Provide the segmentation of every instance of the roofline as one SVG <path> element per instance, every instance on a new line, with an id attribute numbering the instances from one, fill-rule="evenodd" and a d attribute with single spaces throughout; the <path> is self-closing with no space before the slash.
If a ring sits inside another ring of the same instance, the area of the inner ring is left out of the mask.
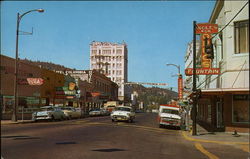
<path id="1" fill-rule="evenodd" d="M 213 10 L 209 20 L 209 23 L 215 23 L 215 21 L 219 14 L 224 5 L 224 0 L 217 0 L 216 2 Z"/>
<path id="2" fill-rule="evenodd" d="M 211 92 L 239 92 L 240 91 L 249 92 L 249 88 L 217 88 L 213 89 L 202 89 L 201 92 L 205 92 L 203 93 L 208 92 L 209 94 L 209 92 L 213 93 Z"/>
<path id="3" fill-rule="evenodd" d="M 171 107 L 179 108 L 181 107 L 177 105 L 165 104 L 160 104 L 160 106 L 164 106 Z"/>

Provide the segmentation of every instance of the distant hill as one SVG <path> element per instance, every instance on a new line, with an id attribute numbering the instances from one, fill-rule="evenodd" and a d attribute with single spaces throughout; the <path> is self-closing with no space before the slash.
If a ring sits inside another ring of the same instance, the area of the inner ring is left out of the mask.
<path id="1" fill-rule="evenodd" d="M 44 68 L 50 70 L 64 71 L 67 70 L 75 70 L 70 68 L 69 68 L 62 66 L 64 65 L 55 64 L 51 62 L 34 61 L 33 61 L 26 59 L 21 59 L 20 61 L 33 65 L 38 66 L 42 68 Z"/>
<path id="2" fill-rule="evenodd" d="M 145 104 L 143 105 L 151 106 L 153 105 L 157 107 L 158 105 L 162 104 L 166 104 L 173 99 L 175 99 L 178 97 L 178 93 L 171 90 L 166 89 L 157 87 L 152 87 L 148 88 L 141 85 L 131 85 L 130 88 L 132 92 L 136 91 L 138 94 L 138 102 L 142 102 Z"/>

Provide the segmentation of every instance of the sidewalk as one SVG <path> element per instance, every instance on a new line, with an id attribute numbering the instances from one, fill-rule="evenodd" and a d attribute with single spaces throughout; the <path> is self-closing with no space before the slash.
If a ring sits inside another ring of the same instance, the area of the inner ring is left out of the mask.
<path id="1" fill-rule="evenodd" d="M 34 121 L 30 120 L 19 120 L 16 122 L 14 122 L 10 120 L 1 120 L 1 125 L 15 124 L 20 124 L 31 123 Z"/>
<path id="2" fill-rule="evenodd" d="M 242 144 L 246 145 L 247 144 L 249 145 L 250 138 L 249 137 L 249 133 L 237 133 L 237 135 L 234 135 L 234 132 L 209 132 L 198 124 L 197 125 L 197 135 L 193 136 L 192 133 L 192 129 L 189 130 L 191 131 L 183 131 L 183 136 L 188 140 L 204 142 L 210 142 L 224 144 Z"/>

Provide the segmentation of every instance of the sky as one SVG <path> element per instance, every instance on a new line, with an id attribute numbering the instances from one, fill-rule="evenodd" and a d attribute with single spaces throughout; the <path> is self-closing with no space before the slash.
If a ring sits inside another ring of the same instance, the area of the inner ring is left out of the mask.
<path id="1" fill-rule="evenodd" d="M 7 1 L 1 1 L 1 54 L 15 58 L 16 27 L 17 13 L 23 14 L 27 11 L 41 8 L 45 10 L 45 13 L 32 12 L 24 16 L 20 23 L 20 30 L 27 32 L 33 31 L 33 35 L 19 35 L 19 57 L 22 59 L 26 58 L 31 60 L 49 62 L 80 70 L 89 70 L 90 42 L 95 41 L 121 43 L 124 41 L 128 46 L 128 81 L 133 82 L 167 83 L 166 89 L 172 87 L 177 91 L 177 77 L 172 76 L 178 73 L 177 67 L 165 65 L 169 63 L 180 65 L 182 75 L 184 72 L 184 59 L 188 43 L 192 41 L 193 35 L 193 21 L 200 23 L 208 22 L 214 7 L 216 1 L 207 1 L 91 1 Z"/>

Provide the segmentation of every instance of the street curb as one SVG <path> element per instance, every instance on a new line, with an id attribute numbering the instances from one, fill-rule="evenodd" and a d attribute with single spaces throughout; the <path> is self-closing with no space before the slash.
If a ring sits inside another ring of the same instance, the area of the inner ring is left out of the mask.
<path id="1" fill-rule="evenodd" d="M 21 121 L 19 122 L 1 122 L 1 125 L 7 125 L 20 124 L 33 123 L 33 121 L 22 121 L 24 122 Z"/>
<path id="2" fill-rule="evenodd" d="M 249 143 L 247 142 L 234 142 L 220 141 L 212 140 L 198 139 L 190 137 L 187 132 L 183 131 L 182 130 L 182 135 L 186 140 L 191 141 L 198 142 L 213 143 L 222 144 L 226 144 L 233 145 L 231 144 L 245 145 L 249 145 Z"/>

